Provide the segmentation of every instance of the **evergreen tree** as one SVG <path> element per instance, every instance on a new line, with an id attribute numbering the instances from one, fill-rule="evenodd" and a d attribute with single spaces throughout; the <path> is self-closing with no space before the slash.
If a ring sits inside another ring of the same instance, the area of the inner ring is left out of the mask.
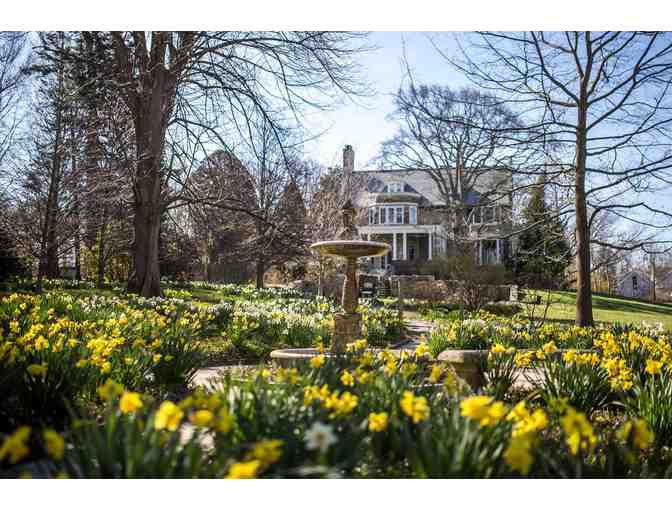
<path id="1" fill-rule="evenodd" d="M 519 239 L 518 248 L 516 252 L 509 261 L 509 266 L 519 282 L 526 285 L 547 288 L 557 288 L 563 283 L 565 271 L 571 260 L 571 253 L 563 225 L 558 216 L 546 203 L 545 190 L 545 179 L 543 175 L 531 191 L 528 203 L 523 213 L 525 228 Z"/>

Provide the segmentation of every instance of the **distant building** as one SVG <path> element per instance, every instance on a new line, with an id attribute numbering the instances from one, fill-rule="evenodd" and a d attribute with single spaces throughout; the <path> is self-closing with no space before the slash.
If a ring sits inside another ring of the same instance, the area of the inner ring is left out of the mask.
<path id="1" fill-rule="evenodd" d="M 622 275 L 618 280 L 617 293 L 622 296 L 644 299 L 651 299 L 653 286 L 650 275 L 647 271 L 640 269 L 633 269 Z M 657 272 L 655 286 L 656 290 L 655 295 L 656 302 L 672 302 L 672 271 Z"/>
<path id="2" fill-rule="evenodd" d="M 621 276 L 618 282 L 617 292 L 620 296 L 644 299 L 651 297 L 652 283 L 648 275 L 643 270 L 634 269 L 627 272 Z"/>

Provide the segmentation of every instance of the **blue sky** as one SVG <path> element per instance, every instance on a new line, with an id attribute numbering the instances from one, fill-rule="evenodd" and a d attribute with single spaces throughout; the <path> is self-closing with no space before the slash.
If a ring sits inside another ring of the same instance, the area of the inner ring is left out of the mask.
<path id="1" fill-rule="evenodd" d="M 372 32 L 367 41 L 378 48 L 360 56 L 358 60 L 362 68 L 362 74 L 371 84 L 375 94 L 369 97 L 351 100 L 331 111 L 314 113 L 309 116 L 306 127 L 314 134 L 327 130 L 325 134 L 305 145 L 305 155 L 329 166 L 340 164 L 343 145 L 349 144 L 354 147 L 356 156 L 356 168 L 363 169 L 377 153 L 381 143 L 395 132 L 395 124 L 385 119 L 393 110 L 392 95 L 403 81 L 405 72 L 402 60 L 404 49 L 416 80 L 429 83 L 435 83 L 457 87 L 466 85 L 466 79 L 449 67 L 441 55 L 437 52 L 429 38 L 432 37 L 443 50 L 453 54 L 457 48 L 454 41 L 454 33 L 408 32 Z"/>

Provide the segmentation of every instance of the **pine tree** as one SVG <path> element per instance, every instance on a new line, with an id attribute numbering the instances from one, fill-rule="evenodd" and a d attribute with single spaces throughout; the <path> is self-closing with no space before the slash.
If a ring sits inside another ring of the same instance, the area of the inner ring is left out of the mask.
<path id="1" fill-rule="evenodd" d="M 509 264 L 520 283 L 533 286 L 554 288 L 560 286 L 564 278 L 565 271 L 571 260 L 571 254 L 564 228 L 557 214 L 547 205 L 545 193 L 546 189 L 545 177 L 541 176 L 538 182 L 531 191 L 528 203 L 523 213 L 525 224 L 525 230 L 520 236 L 517 252 L 511 259 Z"/>

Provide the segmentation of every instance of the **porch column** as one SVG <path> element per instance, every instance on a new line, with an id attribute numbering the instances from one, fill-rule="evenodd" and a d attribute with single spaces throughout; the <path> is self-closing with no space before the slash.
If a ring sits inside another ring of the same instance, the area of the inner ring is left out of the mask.
<path id="1" fill-rule="evenodd" d="M 405 231 L 403 234 L 403 247 L 402 260 L 406 260 L 408 259 L 407 250 L 407 234 Z"/>
<path id="2" fill-rule="evenodd" d="M 496 259 L 497 263 L 500 263 L 501 261 L 501 241 L 502 240 L 498 239 L 496 241 Z"/>
<path id="3" fill-rule="evenodd" d="M 428 260 L 432 260 L 433 240 L 433 235 L 431 231 L 430 230 L 428 237 Z"/>
<path id="4" fill-rule="evenodd" d="M 392 256 L 392 260 L 396 260 L 397 258 L 397 238 L 396 233 L 392 233 L 393 239 Z"/>

